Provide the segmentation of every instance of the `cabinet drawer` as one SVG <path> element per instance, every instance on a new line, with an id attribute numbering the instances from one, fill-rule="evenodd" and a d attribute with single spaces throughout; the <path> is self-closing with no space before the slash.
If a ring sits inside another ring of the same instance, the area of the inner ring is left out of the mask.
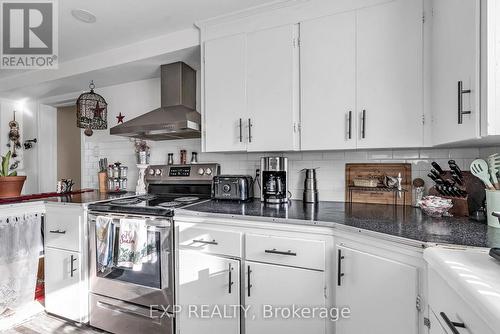
<path id="1" fill-rule="evenodd" d="M 324 270 L 325 266 L 325 242 L 321 241 L 293 238 L 272 236 L 266 235 L 246 234 L 246 259 L 253 261 L 278 264 L 297 267 L 320 270 Z"/>
<path id="2" fill-rule="evenodd" d="M 200 227 L 192 226 L 187 224 L 181 226 L 179 233 L 179 247 L 182 249 L 196 250 L 201 252 L 225 255 L 237 257 L 241 257 L 241 244 L 242 234 L 237 232 L 227 231 Z"/>
<path id="3" fill-rule="evenodd" d="M 51 247 L 68 250 L 79 252 L 81 251 L 81 244 L 83 225 L 83 214 L 80 210 L 66 209 L 59 210 L 53 209 L 48 209 L 46 214 L 45 225 L 45 243 L 47 247 Z"/>
<path id="4" fill-rule="evenodd" d="M 97 328 L 116 333 L 128 334 L 143 333 L 160 334 L 173 332 L 173 325 L 171 315 L 156 310 L 122 302 L 111 298 L 90 294 L 90 325 Z"/>
<path id="5" fill-rule="evenodd" d="M 445 322 L 445 316 L 452 322 L 463 323 L 465 328 L 456 327 L 459 333 L 464 334 L 493 334 L 494 332 L 489 327 L 484 320 L 479 317 L 466 301 L 461 298 L 445 281 L 436 271 L 429 269 L 429 305 L 431 310 L 439 320 L 442 326 L 448 332 L 452 333 L 450 326 Z"/>

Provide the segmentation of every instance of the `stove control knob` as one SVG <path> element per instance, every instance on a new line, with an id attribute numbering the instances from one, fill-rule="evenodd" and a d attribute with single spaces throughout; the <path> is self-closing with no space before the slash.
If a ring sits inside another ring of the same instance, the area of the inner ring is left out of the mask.
<path id="1" fill-rule="evenodd" d="M 159 176 L 163 173 L 162 172 L 161 169 L 156 169 L 155 172 L 156 175 Z"/>
<path id="2" fill-rule="evenodd" d="M 212 173 L 212 172 L 211 168 L 206 168 L 205 173 L 207 175 L 211 175 Z"/>
<path id="3" fill-rule="evenodd" d="M 203 168 L 199 168 L 197 173 L 199 174 L 197 175 L 202 175 L 206 172 L 205 171 Z"/>
<path id="4" fill-rule="evenodd" d="M 155 170 L 153 169 L 149 169 L 148 174 L 149 172 L 149 175 L 153 176 L 155 174 Z"/>
<path id="5" fill-rule="evenodd" d="M 223 187 L 223 192 L 227 193 L 231 191 L 231 186 L 228 184 L 224 184 Z"/>

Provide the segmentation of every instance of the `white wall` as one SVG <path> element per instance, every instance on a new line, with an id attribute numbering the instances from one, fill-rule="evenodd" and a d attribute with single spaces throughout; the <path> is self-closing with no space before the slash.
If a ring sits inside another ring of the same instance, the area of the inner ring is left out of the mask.
<path id="1" fill-rule="evenodd" d="M 294 198 L 302 198 L 303 176 L 300 169 L 311 167 L 321 167 L 318 171 L 318 181 L 321 200 L 344 201 L 345 163 L 358 162 L 404 162 L 411 163 L 413 177 L 422 177 L 429 185 L 431 181 L 426 176 L 430 169 L 430 162 L 436 161 L 445 167 L 449 159 L 454 159 L 462 169 L 467 170 L 470 163 L 475 158 L 492 153 L 496 149 L 464 148 L 441 149 L 378 150 L 311 152 L 267 153 L 199 153 L 199 162 L 219 162 L 222 166 L 222 174 L 244 174 L 255 175 L 255 169 L 259 167 L 259 157 L 278 154 L 289 158 L 290 189 Z M 109 131 L 95 131 L 93 136 L 84 138 L 83 153 L 83 187 L 97 188 L 98 159 L 107 157 L 109 162 L 119 161 L 129 167 L 129 189 L 134 191 L 137 178 L 133 143 L 129 139 L 109 135 Z M 116 116 L 120 112 L 129 120 L 160 105 L 159 79 L 151 79 L 97 89 L 98 93 L 104 96 L 108 103 L 108 127 L 116 126 Z M 174 160 L 178 162 L 180 149 L 187 149 L 189 158 L 192 151 L 201 152 L 201 139 L 151 142 L 152 151 L 151 164 L 166 164 L 168 152 L 174 153 Z"/>
<path id="2" fill-rule="evenodd" d="M 28 139 L 37 138 L 38 129 L 37 128 L 38 116 L 37 107 L 35 103 L 31 101 L 14 101 L 5 99 L 0 101 L 0 155 L 5 155 L 8 149 L 7 145 L 8 143 L 9 123 L 13 118 L 13 111 L 16 110 L 16 120 L 19 124 L 21 137 L 21 145 Z M 25 150 L 22 148 L 17 150 L 18 157 L 17 158 L 20 162 L 17 170 L 19 175 L 28 175 L 27 179 L 23 188 L 23 194 L 37 193 L 39 191 L 38 182 L 38 145 L 35 144 L 31 150 Z"/>

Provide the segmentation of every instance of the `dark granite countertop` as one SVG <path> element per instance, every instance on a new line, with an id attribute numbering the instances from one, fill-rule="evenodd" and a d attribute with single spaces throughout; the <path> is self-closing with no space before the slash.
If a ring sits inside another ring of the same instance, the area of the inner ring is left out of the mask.
<path id="1" fill-rule="evenodd" d="M 183 214 L 203 216 L 217 216 L 226 215 L 236 218 L 255 219 L 272 223 L 285 223 L 320 226 L 336 228 L 345 228 L 355 231 L 368 231 L 380 233 L 390 236 L 404 238 L 421 243 L 424 247 L 428 244 L 447 244 L 478 247 L 500 247 L 500 229 L 488 227 L 485 223 L 479 223 L 467 218 L 455 217 L 432 218 L 426 215 L 418 208 L 400 206 L 335 202 L 320 202 L 315 205 L 294 200 L 285 205 L 266 205 L 257 200 L 245 203 L 212 200 L 177 210 L 178 214 Z"/>
<path id="2" fill-rule="evenodd" d="M 119 193 L 101 193 L 97 190 L 90 191 L 74 194 L 65 195 L 63 194 L 53 197 L 38 198 L 25 200 L 15 201 L 9 201 L 4 203 L 0 203 L 0 208 L 5 205 L 13 205 L 23 203 L 41 202 L 48 203 L 62 203 L 82 205 L 103 201 L 127 197 L 135 196 L 135 193 L 131 192 Z"/>

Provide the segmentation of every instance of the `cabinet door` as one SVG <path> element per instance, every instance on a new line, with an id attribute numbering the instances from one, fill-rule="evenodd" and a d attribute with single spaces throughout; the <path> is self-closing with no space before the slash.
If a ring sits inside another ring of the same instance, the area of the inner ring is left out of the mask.
<path id="1" fill-rule="evenodd" d="M 293 307 L 325 307 L 325 294 L 324 290 L 325 284 L 324 272 L 251 262 L 247 260 L 245 269 L 246 275 L 246 307 L 250 307 L 245 323 L 246 334 L 269 334 L 276 333 L 299 334 L 325 334 L 326 321 L 317 317 L 312 317 L 300 319 L 293 317 Z M 272 305 L 274 312 L 269 309 Z M 278 310 L 277 306 L 285 309 Z"/>
<path id="2" fill-rule="evenodd" d="M 240 308 L 236 306 L 240 304 L 240 261 L 209 255 L 194 251 L 180 250 L 179 255 L 179 280 L 178 303 L 183 309 L 180 315 L 178 325 L 182 334 L 201 333 L 235 334 L 240 332 Z M 205 304 L 209 313 L 203 313 L 202 308 Z"/>
<path id="3" fill-rule="evenodd" d="M 205 102 L 203 114 L 204 124 L 204 136 L 205 148 L 206 152 L 229 151 L 239 151 L 246 150 L 246 136 L 244 136 L 244 126 L 246 122 L 246 41 L 244 33 L 232 36 L 204 42 L 204 86 Z"/>
<path id="4" fill-rule="evenodd" d="M 357 99 L 358 119 L 360 123 L 358 135 L 358 148 L 413 147 L 423 146 L 423 42 L 422 21 L 423 5 L 421 0 L 397 0 L 388 3 L 359 10 L 357 16 Z"/>
<path id="5" fill-rule="evenodd" d="M 282 151 L 298 149 L 298 103 L 299 99 L 298 82 L 298 50 L 296 37 L 298 25 L 287 25 L 248 34 L 247 44 L 248 70 L 247 80 L 248 106 L 248 118 L 247 129 L 248 151 Z"/>
<path id="6" fill-rule="evenodd" d="M 433 144 L 441 144 L 479 137 L 480 112 L 479 103 L 480 98 L 479 85 L 479 37 L 480 33 L 479 24 L 480 13 L 479 6 L 479 0 L 439 0 L 433 2 L 432 31 L 432 86 L 431 101 L 433 117 Z M 458 81 L 463 82 L 463 89 L 472 91 L 468 93 L 462 94 L 462 111 L 471 111 L 471 113 L 463 115 L 460 125 L 458 113 L 459 104 Z"/>
<path id="7" fill-rule="evenodd" d="M 444 328 L 441 325 L 438 319 L 432 310 L 429 310 L 429 316 L 430 324 L 429 334 L 448 334 Z"/>
<path id="8" fill-rule="evenodd" d="M 343 276 L 337 276 L 336 305 L 349 307 L 351 311 L 351 319 L 340 319 L 337 323 L 337 334 L 363 333 L 379 334 L 394 333 L 418 334 L 418 312 L 416 308 L 416 300 L 418 293 L 418 269 L 412 266 L 364 252 L 342 246 L 337 246 L 337 267 Z"/>
<path id="9" fill-rule="evenodd" d="M 356 44 L 355 19 L 355 12 L 349 12 L 331 16 L 310 20 L 300 23 L 301 89 L 301 150 L 352 149 L 356 147 L 355 78 Z"/>
<path id="10" fill-rule="evenodd" d="M 78 322 L 82 322 L 88 307 L 86 290 L 82 282 L 83 278 L 82 273 L 80 253 L 73 252 L 49 248 L 45 248 L 45 307 L 47 312 Z"/>

